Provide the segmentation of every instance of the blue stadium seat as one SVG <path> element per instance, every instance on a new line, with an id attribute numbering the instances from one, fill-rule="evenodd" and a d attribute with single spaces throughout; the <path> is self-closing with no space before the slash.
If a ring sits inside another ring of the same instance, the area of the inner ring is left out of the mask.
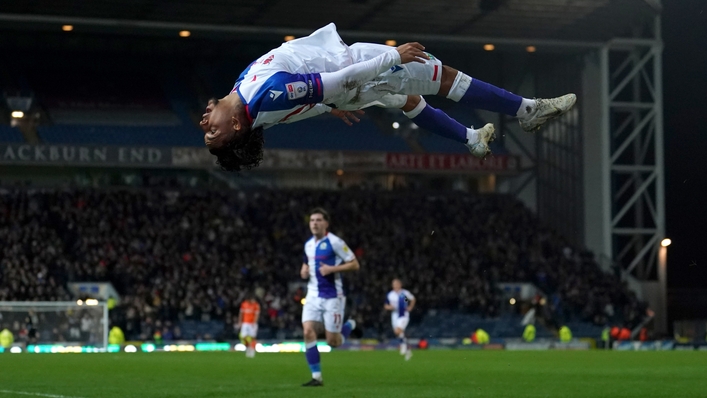
<path id="1" fill-rule="evenodd" d="M 55 125 L 51 126 L 43 126 L 38 129 L 38 135 L 43 142 L 51 144 L 102 145 L 163 146 L 203 146 L 203 134 L 196 127 L 174 126 L 101 126 L 67 125 Z"/>
<path id="2" fill-rule="evenodd" d="M 302 121 L 285 126 L 277 126 L 265 131 L 265 147 L 278 149 L 321 150 L 366 151 L 411 152 L 410 148 L 402 138 L 381 133 L 371 120 L 365 117 L 358 123 L 351 127 L 347 126 L 341 121 L 332 117 L 321 116 L 315 119 Z"/>
<path id="3" fill-rule="evenodd" d="M 440 311 L 425 316 L 418 324 L 409 326 L 408 335 L 412 337 L 452 337 L 461 338 L 468 337 L 477 329 L 484 329 L 491 337 L 500 338 L 520 338 L 525 328 L 521 324 L 522 316 L 514 314 L 504 314 L 496 318 L 483 318 L 477 314 L 469 314 Z M 566 324 L 572 331 L 574 337 L 600 337 L 602 327 L 575 320 Z M 554 334 L 541 324 L 536 324 L 536 338 L 555 338 Z"/>
<path id="4" fill-rule="evenodd" d="M 211 339 L 216 338 L 224 333 L 224 322 L 218 321 L 182 321 L 179 325 L 181 330 L 183 339 L 192 340 L 199 338 L 203 338 L 209 335 Z"/>
<path id="5" fill-rule="evenodd" d="M 19 129 L 5 125 L 0 125 L 0 142 L 7 143 L 26 143 L 23 136 Z"/>

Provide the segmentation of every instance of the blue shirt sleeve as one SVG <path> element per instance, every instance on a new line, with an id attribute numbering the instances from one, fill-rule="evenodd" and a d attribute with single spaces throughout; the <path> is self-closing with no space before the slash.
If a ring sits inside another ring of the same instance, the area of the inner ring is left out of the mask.
<path id="1" fill-rule="evenodd" d="M 323 88 L 320 73 L 302 74 L 295 74 L 284 72 L 278 72 L 269 77 L 258 89 L 256 93 L 247 102 L 250 114 L 253 119 L 256 117 L 258 112 L 265 112 L 289 110 L 294 107 L 309 104 L 315 104 L 323 102 Z M 250 96 L 241 93 L 246 100 Z"/>

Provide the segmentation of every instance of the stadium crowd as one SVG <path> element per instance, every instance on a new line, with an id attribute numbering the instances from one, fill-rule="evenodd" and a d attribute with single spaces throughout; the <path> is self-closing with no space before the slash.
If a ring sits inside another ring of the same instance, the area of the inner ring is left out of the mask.
<path id="1" fill-rule="evenodd" d="M 639 323 L 646 306 L 613 275 L 601 272 L 590 253 L 579 251 L 539 222 L 523 204 L 509 196 L 454 193 L 285 190 L 261 190 L 109 189 L 32 190 L 25 187 L 0 190 L 0 300 L 71 300 L 65 284 L 71 281 L 111 281 L 121 295 L 120 305 L 111 312 L 111 322 L 123 328 L 127 339 L 150 339 L 158 331 L 164 340 L 181 339 L 184 321 L 224 321 L 220 336 L 203 335 L 198 338 L 234 338 L 239 305 L 248 288 L 254 290 L 262 305 L 261 328 L 278 337 L 301 337 L 300 317 L 304 283 L 298 276 L 305 240 L 309 238 L 307 210 L 321 205 L 332 213 L 331 230 L 348 242 L 362 263 L 361 272 L 347 275 L 350 312 L 364 328 L 381 336 L 389 333 L 389 317 L 382 306 L 392 278 L 400 276 L 419 301 L 413 320 L 428 309 L 446 308 L 494 317 L 500 313 L 500 294 L 494 286 L 498 282 L 532 281 L 549 295 L 544 315 L 557 325 L 572 317 L 600 325 L 610 322 L 632 326 Z"/>

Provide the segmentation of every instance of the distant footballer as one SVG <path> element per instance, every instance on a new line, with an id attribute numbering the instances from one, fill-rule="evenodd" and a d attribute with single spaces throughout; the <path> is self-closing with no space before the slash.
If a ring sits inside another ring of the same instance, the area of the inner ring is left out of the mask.
<path id="1" fill-rule="evenodd" d="M 324 328 L 327 344 L 332 347 L 339 347 L 356 327 L 355 320 L 343 321 L 346 300 L 343 282 L 342 273 L 359 271 L 360 266 L 358 260 L 345 242 L 337 236 L 329 232 L 329 215 L 323 208 L 315 208 L 310 213 L 309 226 L 312 236 L 304 245 L 304 254 L 300 274 L 303 279 L 308 279 L 307 292 L 302 312 L 302 323 L 306 350 L 305 356 L 313 378 L 302 386 L 309 387 L 323 387 L 323 382 L 319 351 L 317 347 L 317 331 Z"/>
<path id="2" fill-rule="evenodd" d="M 239 329 L 239 338 L 246 348 L 246 357 L 251 358 L 255 357 L 255 351 L 258 326 L 258 321 L 260 313 L 260 306 L 253 293 L 252 292 L 248 292 L 240 307 L 239 318 L 236 328 Z"/>
<path id="3" fill-rule="evenodd" d="M 391 320 L 393 331 L 399 340 L 400 348 L 400 354 L 405 356 L 405 360 L 410 360 L 412 356 L 412 351 L 408 345 L 405 331 L 410 320 L 410 313 L 416 304 L 416 298 L 412 293 L 405 289 L 403 289 L 401 280 L 396 278 L 392 282 L 392 290 L 386 295 L 386 301 L 384 306 L 385 310 L 391 311 Z"/>

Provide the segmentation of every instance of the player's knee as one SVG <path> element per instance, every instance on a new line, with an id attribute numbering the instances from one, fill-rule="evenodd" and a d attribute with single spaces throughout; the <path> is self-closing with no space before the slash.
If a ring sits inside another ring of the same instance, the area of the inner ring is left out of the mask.
<path id="1" fill-rule="evenodd" d="M 408 112 L 413 110 L 420 102 L 421 100 L 421 96 L 417 95 L 408 95 L 407 98 L 405 105 L 401 108 L 404 112 Z"/>
<path id="2" fill-rule="evenodd" d="M 441 82 L 440 89 L 437 95 L 443 96 L 447 96 L 456 78 L 459 71 L 449 66 L 443 65 L 442 70 Z"/>
<path id="3" fill-rule="evenodd" d="M 303 335 L 304 333 L 304 339 L 307 341 L 312 341 L 316 340 L 317 336 L 316 332 L 313 328 L 308 326 L 304 326 Z"/>
<path id="4" fill-rule="evenodd" d="M 327 344 L 333 348 L 335 348 L 341 345 L 342 344 L 342 340 L 340 335 L 329 335 L 331 336 L 327 336 Z"/>
<path id="5" fill-rule="evenodd" d="M 316 333 L 313 329 L 309 329 L 304 332 L 304 336 L 306 340 L 311 341 L 316 340 Z"/>

